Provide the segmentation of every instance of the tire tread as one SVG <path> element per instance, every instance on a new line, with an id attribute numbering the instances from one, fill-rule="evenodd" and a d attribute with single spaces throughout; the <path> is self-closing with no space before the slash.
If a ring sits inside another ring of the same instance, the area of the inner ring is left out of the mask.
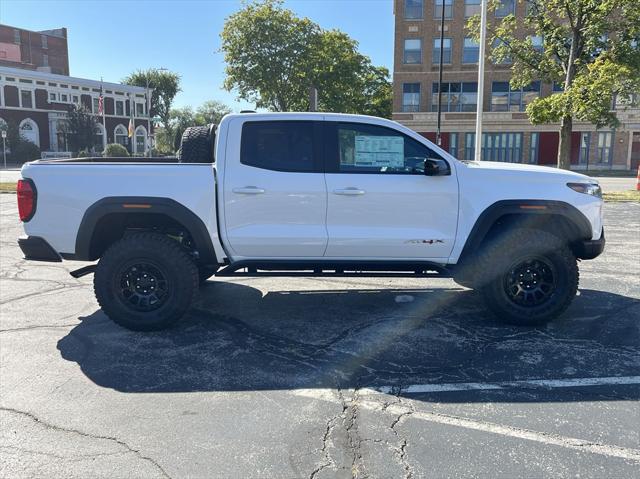
<path id="1" fill-rule="evenodd" d="M 126 236 L 109 247 L 99 261 L 94 277 L 94 292 L 98 303 L 105 314 L 118 324 L 128 329 L 139 331 L 147 331 L 165 329 L 181 319 L 195 299 L 197 295 L 199 280 L 198 270 L 194 262 L 191 258 L 177 242 L 161 234 L 150 232 L 142 232 Z M 174 266 L 184 273 L 188 282 L 179 286 L 187 289 L 187 295 L 179 299 L 173 307 L 157 321 L 152 323 L 140 323 L 131 318 L 135 313 L 125 315 L 111 294 L 111 277 L 107 271 L 115 264 L 128 259 L 128 253 L 136 249 L 141 249 L 158 253 L 166 260 L 172 262 Z"/>

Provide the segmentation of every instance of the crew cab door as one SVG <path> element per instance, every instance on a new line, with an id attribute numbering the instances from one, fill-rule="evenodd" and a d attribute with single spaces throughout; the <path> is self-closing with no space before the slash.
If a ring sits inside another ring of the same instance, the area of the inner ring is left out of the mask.
<path id="1" fill-rule="evenodd" d="M 231 254 L 238 257 L 259 258 L 298 257 L 303 258 L 323 256 L 327 244 L 326 219 L 327 196 L 320 150 L 321 144 L 321 123 L 312 121 L 260 121 L 242 121 L 240 141 L 228 142 L 224 175 L 224 229 Z"/>
<path id="2" fill-rule="evenodd" d="M 455 238 L 458 212 L 458 188 L 454 167 L 450 176 L 424 176 L 424 159 L 441 157 L 424 144 L 394 129 L 363 123 L 349 123 L 327 122 L 325 126 L 327 171 L 326 178 L 328 193 L 327 227 L 329 240 L 325 257 L 380 259 L 387 258 L 406 259 L 417 258 L 426 260 L 447 258 L 452 250 Z"/>

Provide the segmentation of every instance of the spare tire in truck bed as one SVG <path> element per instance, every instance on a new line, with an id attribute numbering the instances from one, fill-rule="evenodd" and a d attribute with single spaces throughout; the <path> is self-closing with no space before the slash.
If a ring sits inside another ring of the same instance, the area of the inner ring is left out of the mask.
<path id="1" fill-rule="evenodd" d="M 214 155 L 213 146 L 215 138 L 215 129 L 216 125 L 210 124 L 205 126 L 197 126 L 187 128 L 182 135 L 180 148 L 178 151 L 178 160 L 182 163 L 214 163 Z"/>

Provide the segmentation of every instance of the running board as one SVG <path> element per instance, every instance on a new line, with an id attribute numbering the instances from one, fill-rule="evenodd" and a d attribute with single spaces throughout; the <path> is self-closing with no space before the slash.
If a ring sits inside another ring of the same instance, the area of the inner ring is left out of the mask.
<path id="1" fill-rule="evenodd" d="M 445 267 L 433 263 L 417 262 L 367 262 L 339 261 L 323 262 L 291 261 L 259 261 L 251 260 L 236 262 L 222 268 L 214 276 L 219 277 L 317 277 L 321 276 L 362 277 L 451 277 L 450 273 Z"/>
<path id="2" fill-rule="evenodd" d="M 90 274 L 95 272 L 97 266 L 96 264 L 92 264 L 70 272 L 69 274 L 73 277 L 75 278 L 79 278 Z"/>

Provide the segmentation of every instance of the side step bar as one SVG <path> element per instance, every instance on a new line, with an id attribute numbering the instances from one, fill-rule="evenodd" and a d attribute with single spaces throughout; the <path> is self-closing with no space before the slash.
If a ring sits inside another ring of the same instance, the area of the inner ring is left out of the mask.
<path id="1" fill-rule="evenodd" d="M 73 277 L 78 278 L 91 274 L 95 272 L 97 266 L 96 264 L 92 264 L 70 272 L 69 274 Z"/>
<path id="2" fill-rule="evenodd" d="M 442 265 L 424 262 L 369 262 L 339 261 L 323 262 L 293 261 L 279 261 L 240 261 L 224 267 L 215 274 L 216 277 L 317 277 L 325 276 L 358 277 L 451 277 L 450 271 Z"/>

